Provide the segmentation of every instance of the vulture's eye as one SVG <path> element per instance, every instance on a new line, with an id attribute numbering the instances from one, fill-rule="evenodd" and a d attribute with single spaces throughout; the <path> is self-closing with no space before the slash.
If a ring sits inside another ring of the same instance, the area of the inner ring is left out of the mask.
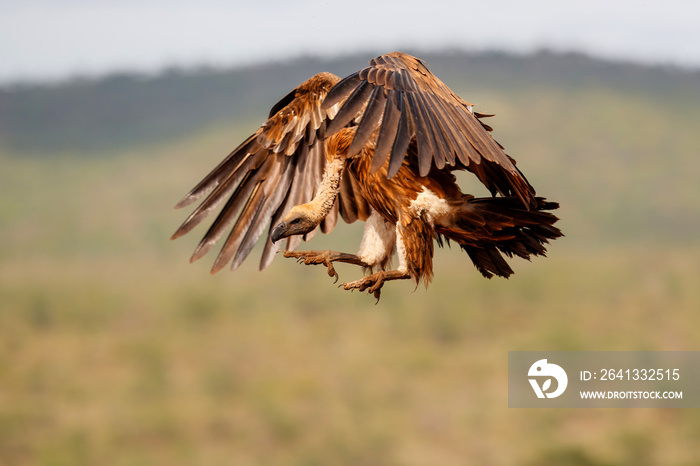
<path id="1" fill-rule="evenodd" d="M 300 219 L 298 218 L 294 219 L 289 223 L 292 224 L 296 224 L 300 223 Z"/>

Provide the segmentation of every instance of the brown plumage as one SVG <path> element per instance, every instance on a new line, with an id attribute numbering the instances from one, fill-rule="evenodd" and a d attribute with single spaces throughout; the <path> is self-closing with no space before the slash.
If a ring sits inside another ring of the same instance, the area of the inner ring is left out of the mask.
<path id="1" fill-rule="evenodd" d="M 187 233 L 223 202 L 227 201 L 192 256 L 193 261 L 203 256 L 230 229 L 212 269 L 214 273 L 231 261 L 233 270 L 243 262 L 266 228 L 268 232 L 259 268 L 264 269 L 273 259 L 282 238 L 288 238 L 284 257 L 294 257 L 307 264 L 325 264 L 330 275 L 337 277 L 332 262 L 353 263 L 375 273 L 344 285 L 345 289 L 367 290 L 378 298 L 383 282 L 396 279 L 431 280 L 434 239 L 441 247 L 444 241 L 454 241 L 465 250 L 483 276 L 508 276 L 514 272 L 502 256 L 527 258 L 545 253 L 545 244 L 561 235 L 551 211 L 559 206 L 535 195 L 535 191 L 511 159 L 490 135 L 491 128 L 480 121 L 483 117 L 431 73 L 421 60 L 398 51 L 374 58 L 368 67 L 341 80 L 330 73 L 318 73 L 291 92 L 273 107 L 267 121 L 200 182 L 176 207 L 183 207 L 210 193 L 173 235 L 173 239 Z M 309 239 L 319 226 L 325 234 L 333 230 L 339 214 L 347 222 L 366 221 L 365 232 L 358 254 L 323 251 L 292 252 L 302 239 Z M 492 197 L 477 199 L 461 191 L 453 174 L 455 170 L 469 170 L 490 190 Z M 400 260 L 397 270 L 385 270 L 394 251 Z"/>

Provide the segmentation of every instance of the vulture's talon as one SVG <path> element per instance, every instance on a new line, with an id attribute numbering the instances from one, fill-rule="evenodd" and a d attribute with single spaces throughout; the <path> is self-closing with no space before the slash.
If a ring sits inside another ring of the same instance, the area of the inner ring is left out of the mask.
<path id="1" fill-rule="evenodd" d="M 283 257 L 290 258 L 295 258 L 298 263 L 308 265 L 320 265 L 322 264 L 326 266 L 328 270 L 327 272 L 330 277 L 335 279 L 334 284 L 338 282 L 339 276 L 333 265 L 333 261 L 335 260 L 331 251 L 304 251 L 302 252 L 286 251 Z"/>

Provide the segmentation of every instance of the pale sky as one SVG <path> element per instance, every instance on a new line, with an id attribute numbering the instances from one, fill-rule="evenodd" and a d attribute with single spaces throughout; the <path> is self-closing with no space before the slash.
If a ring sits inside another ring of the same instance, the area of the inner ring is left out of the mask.
<path id="1" fill-rule="evenodd" d="M 260 0 L 244 2 L 217 0 L 125 0 L 120 1 L 78 0 L 1 0 L 0 5 L 0 85 L 21 80 L 52 81 L 78 76 L 97 76 L 116 71 L 154 72 L 169 66 L 184 67 L 206 65 L 224 67 L 308 54 L 325 56 L 340 55 L 353 51 L 432 50 L 447 47 L 469 50 L 499 50 L 523 52 L 544 48 L 560 51 L 579 51 L 602 57 L 700 68 L 700 3 L 696 0 L 600 0 L 581 1 L 545 0 L 429 0 L 379 1 Z"/>

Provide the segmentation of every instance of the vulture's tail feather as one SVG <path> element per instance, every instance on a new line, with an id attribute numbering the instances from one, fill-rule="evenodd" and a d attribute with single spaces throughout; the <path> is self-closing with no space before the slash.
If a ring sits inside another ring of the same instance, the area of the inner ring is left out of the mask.
<path id="1" fill-rule="evenodd" d="M 531 256 L 545 255 L 546 251 L 545 245 L 551 240 L 564 236 L 554 224 L 559 219 L 549 211 L 559 208 L 559 204 L 540 197 L 535 198 L 536 206 L 527 210 L 517 197 L 502 197 L 474 198 L 466 195 L 458 219 L 449 227 L 436 227 L 437 233 L 457 242 L 469 256 L 483 276 L 490 278 L 494 275 L 508 278 L 513 272 L 503 256 L 511 257 L 516 256 L 529 260 Z"/>

